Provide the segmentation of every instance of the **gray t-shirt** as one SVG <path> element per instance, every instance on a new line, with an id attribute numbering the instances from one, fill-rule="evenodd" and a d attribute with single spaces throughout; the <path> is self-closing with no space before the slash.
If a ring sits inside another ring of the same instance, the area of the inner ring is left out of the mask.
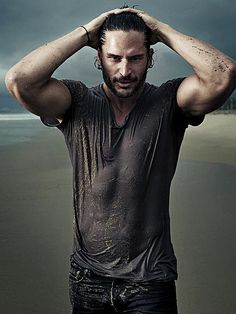
<path id="1" fill-rule="evenodd" d="M 167 82 L 159 87 L 146 83 L 142 94 L 137 104 L 127 117 L 124 124 L 120 127 L 116 124 L 112 107 L 101 86 L 88 88 L 82 83 L 77 81 L 63 80 L 64 84 L 68 87 L 72 96 L 72 105 L 61 124 L 56 126 L 62 131 L 68 148 L 73 168 L 74 218 L 74 245 L 72 257 L 75 262 L 84 267 L 90 268 L 97 274 L 119 278 L 131 279 L 138 281 L 154 279 L 162 281 L 177 279 L 176 260 L 170 238 L 169 203 L 169 194 L 171 181 L 175 172 L 180 147 L 186 127 L 190 124 L 197 125 L 201 123 L 204 118 L 188 120 L 176 102 L 176 93 L 182 79 L 178 79 Z M 41 118 L 46 125 L 51 126 L 50 119 Z"/>

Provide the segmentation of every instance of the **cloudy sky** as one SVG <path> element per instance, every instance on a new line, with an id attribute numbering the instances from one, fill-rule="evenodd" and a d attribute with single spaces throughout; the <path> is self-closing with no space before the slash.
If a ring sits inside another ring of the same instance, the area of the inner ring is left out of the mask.
<path id="1" fill-rule="evenodd" d="M 69 32 L 80 25 L 84 24 L 103 12 L 123 5 L 125 1 L 106 0 L 93 1 L 89 0 L 43 0 L 39 1 L 25 0 L 13 0 L 1 2 L 0 18 L 1 22 L 0 35 L 0 96 L 7 93 L 4 83 L 4 77 L 7 70 L 28 52 L 47 42 L 57 38 Z M 130 5 L 139 5 L 139 8 L 146 11 L 160 20 L 169 24 L 178 30 L 201 39 L 207 41 L 236 60 L 236 42 L 235 38 L 236 24 L 236 0 L 145 0 L 126 1 Z M 101 72 L 95 69 L 93 64 L 96 51 L 90 48 L 84 48 L 64 63 L 54 74 L 57 78 L 65 78 L 80 79 L 90 86 L 99 83 L 101 79 Z M 148 81 L 158 85 L 168 79 L 190 74 L 192 70 L 180 57 L 162 44 L 154 45 L 155 52 L 155 67 L 149 72 Z"/>

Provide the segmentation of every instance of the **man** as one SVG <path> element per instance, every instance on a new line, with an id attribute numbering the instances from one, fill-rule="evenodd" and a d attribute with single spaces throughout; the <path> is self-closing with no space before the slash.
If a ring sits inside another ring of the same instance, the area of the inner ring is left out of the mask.
<path id="1" fill-rule="evenodd" d="M 205 114 L 214 110 L 224 103 L 235 88 L 236 65 L 233 60 L 208 44 L 183 34 L 143 12 L 129 8 L 112 10 L 101 15 L 87 24 L 60 38 L 32 52 L 24 58 L 7 73 L 6 82 L 9 89 L 22 105 L 39 116 L 47 126 L 56 126 L 63 132 L 73 165 L 74 187 L 74 248 L 71 257 L 70 286 L 70 297 L 74 313 L 177 313 L 175 282 L 177 278 L 176 261 L 170 238 L 169 207 L 169 196 L 170 184 L 174 174 L 181 142 L 188 124 L 199 125 L 203 120 Z M 164 43 L 186 60 L 193 68 L 194 74 L 186 78 L 169 81 L 158 88 L 145 82 L 147 71 L 152 65 L 153 50 L 149 47 L 158 42 Z M 67 80 L 59 81 L 51 77 L 55 69 L 67 59 L 86 45 L 97 49 L 97 67 L 102 70 L 104 83 L 94 88 L 88 88 L 81 82 Z"/>

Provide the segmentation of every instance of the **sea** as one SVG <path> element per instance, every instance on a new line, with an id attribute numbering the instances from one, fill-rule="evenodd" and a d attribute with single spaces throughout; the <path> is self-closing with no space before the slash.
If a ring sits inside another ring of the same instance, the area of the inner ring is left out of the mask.
<path id="1" fill-rule="evenodd" d="M 18 120 L 27 119 L 27 120 L 36 118 L 36 116 L 30 113 L 22 106 L 16 101 L 14 97 L 10 95 L 9 95 L 4 94 L 0 95 L 0 121 L 13 120 Z"/>
<path id="2" fill-rule="evenodd" d="M 39 117 L 31 113 L 24 108 L 11 96 L 5 95 L 1 95 L 0 98 L 0 147 L 7 145 L 13 145 L 19 143 L 30 141 L 38 136 L 39 132 L 42 130 L 43 126 L 41 122 Z"/>

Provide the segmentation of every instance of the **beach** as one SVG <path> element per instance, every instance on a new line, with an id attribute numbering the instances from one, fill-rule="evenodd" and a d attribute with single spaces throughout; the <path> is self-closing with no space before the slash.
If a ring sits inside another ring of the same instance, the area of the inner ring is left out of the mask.
<path id="1" fill-rule="evenodd" d="M 47 128 L 38 119 L 26 121 L 0 121 L 0 163 L 0 250 L 0 312 L 6 314 L 66 314 L 70 312 L 67 281 L 72 240 L 72 221 L 73 217 L 72 196 L 72 171 L 68 154 L 62 134 L 55 128 Z M 178 271 L 177 290 L 179 314 L 236 314 L 236 257 L 235 248 L 236 230 L 235 226 L 236 216 L 236 115 L 213 114 L 207 116 L 200 127 L 188 127 L 182 146 L 178 165 L 171 189 L 170 211 L 173 243 L 178 261 Z"/>
<path id="2" fill-rule="evenodd" d="M 213 114 L 207 116 L 201 126 L 188 128 L 183 143 L 180 156 L 180 161 L 172 185 L 171 202 L 170 206 L 172 226 L 172 238 L 178 261 L 178 267 L 179 277 L 177 283 L 179 314 L 231 314 L 236 313 L 236 255 L 235 248 L 236 230 L 235 226 L 236 214 L 236 115 Z"/>

